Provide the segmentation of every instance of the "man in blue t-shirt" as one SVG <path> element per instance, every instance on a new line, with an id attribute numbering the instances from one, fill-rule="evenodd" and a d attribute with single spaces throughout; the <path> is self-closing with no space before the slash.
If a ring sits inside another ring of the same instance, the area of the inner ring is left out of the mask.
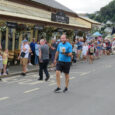
<path id="1" fill-rule="evenodd" d="M 71 62 L 72 50 L 72 45 L 68 42 L 67 41 L 66 35 L 65 34 L 61 36 L 61 44 L 60 42 L 57 48 L 57 53 L 56 51 L 55 59 L 54 63 L 56 64 L 56 60 L 58 59 L 58 61 L 56 67 L 56 74 L 57 86 L 58 86 L 55 90 L 55 92 L 60 92 L 61 91 L 60 84 L 60 72 L 64 72 L 65 74 L 65 82 L 66 80 L 65 84 L 66 82 L 65 86 L 66 85 L 64 90 L 62 91 L 64 92 L 68 91 L 69 78 L 69 74 Z"/>

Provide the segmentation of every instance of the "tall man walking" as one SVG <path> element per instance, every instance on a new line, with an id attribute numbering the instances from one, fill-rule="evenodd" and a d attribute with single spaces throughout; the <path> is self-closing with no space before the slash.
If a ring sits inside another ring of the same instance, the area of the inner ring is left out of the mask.
<path id="1" fill-rule="evenodd" d="M 56 74 L 57 86 L 58 86 L 55 90 L 56 93 L 61 91 L 60 84 L 60 73 L 63 72 L 65 73 L 65 89 L 62 91 L 64 92 L 68 91 L 69 79 L 69 74 L 71 62 L 72 50 L 72 45 L 68 42 L 67 41 L 66 35 L 65 34 L 61 36 L 61 43 L 59 43 L 55 57 L 55 59 L 54 63 L 56 64 L 57 58 L 58 60 L 56 67 Z"/>
<path id="2" fill-rule="evenodd" d="M 41 44 L 39 51 L 39 64 L 40 68 L 39 69 L 39 76 L 40 76 L 38 80 L 43 80 L 43 70 L 45 73 L 46 77 L 45 81 L 48 81 L 50 76 L 47 68 L 48 67 L 49 59 L 49 47 L 46 43 L 45 45 L 45 40 L 43 39 L 40 40 L 40 46 Z"/>

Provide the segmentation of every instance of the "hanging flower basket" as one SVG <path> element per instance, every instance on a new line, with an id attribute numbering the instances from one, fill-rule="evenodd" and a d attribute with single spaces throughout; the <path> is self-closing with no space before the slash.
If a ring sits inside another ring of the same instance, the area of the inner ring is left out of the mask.
<path id="1" fill-rule="evenodd" d="M 6 31 L 6 26 L 2 26 L 4 27 L 0 27 L 0 31 L 2 32 Z"/>

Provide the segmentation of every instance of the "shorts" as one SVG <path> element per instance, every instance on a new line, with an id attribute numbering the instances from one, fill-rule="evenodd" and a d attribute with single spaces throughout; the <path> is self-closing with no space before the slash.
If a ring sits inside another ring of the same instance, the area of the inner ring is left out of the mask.
<path id="1" fill-rule="evenodd" d="M 70 70 L 71 62 L 59 62 L 61 61 L 57 62 L 56 69 L 58 71 L 65 72 L 63 73 L 69 74 Z"/>
<path id="2" fill-rule="evenodd" d="M 23 65 L 27 65 L 28 63 L 28 58 L 23 58 L 20 60 L 20 64 Z"/>
<path id="3" fill-rule="evenodd" d="M 106 47 L 106 50 L 111 50 L 111 47 Z"/>
<path id="4" fill-rule="evenodd" d="M 94 55 L 94 53 L 89 53 L 89 55 Z"/>
<path id="5" fill-rule="evenodd" d="M 82 51 L 82 55 L 85 56 L 87 56 L 87 51 Z"/>
<path id="6" fill-rule="evenodd" d="M 8 60 L 3 60 L 3 64 L 6 65 L 7 65 Z"/>

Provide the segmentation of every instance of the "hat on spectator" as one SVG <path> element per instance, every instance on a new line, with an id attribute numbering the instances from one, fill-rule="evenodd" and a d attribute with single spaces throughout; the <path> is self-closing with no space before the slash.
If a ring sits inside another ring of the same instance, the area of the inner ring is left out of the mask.
<path id="1" fill-rule="evenodd" d="M 23 42 L 27 42 L 29 41 L 25 39 L 24 41 L 23 39 Z"/>

